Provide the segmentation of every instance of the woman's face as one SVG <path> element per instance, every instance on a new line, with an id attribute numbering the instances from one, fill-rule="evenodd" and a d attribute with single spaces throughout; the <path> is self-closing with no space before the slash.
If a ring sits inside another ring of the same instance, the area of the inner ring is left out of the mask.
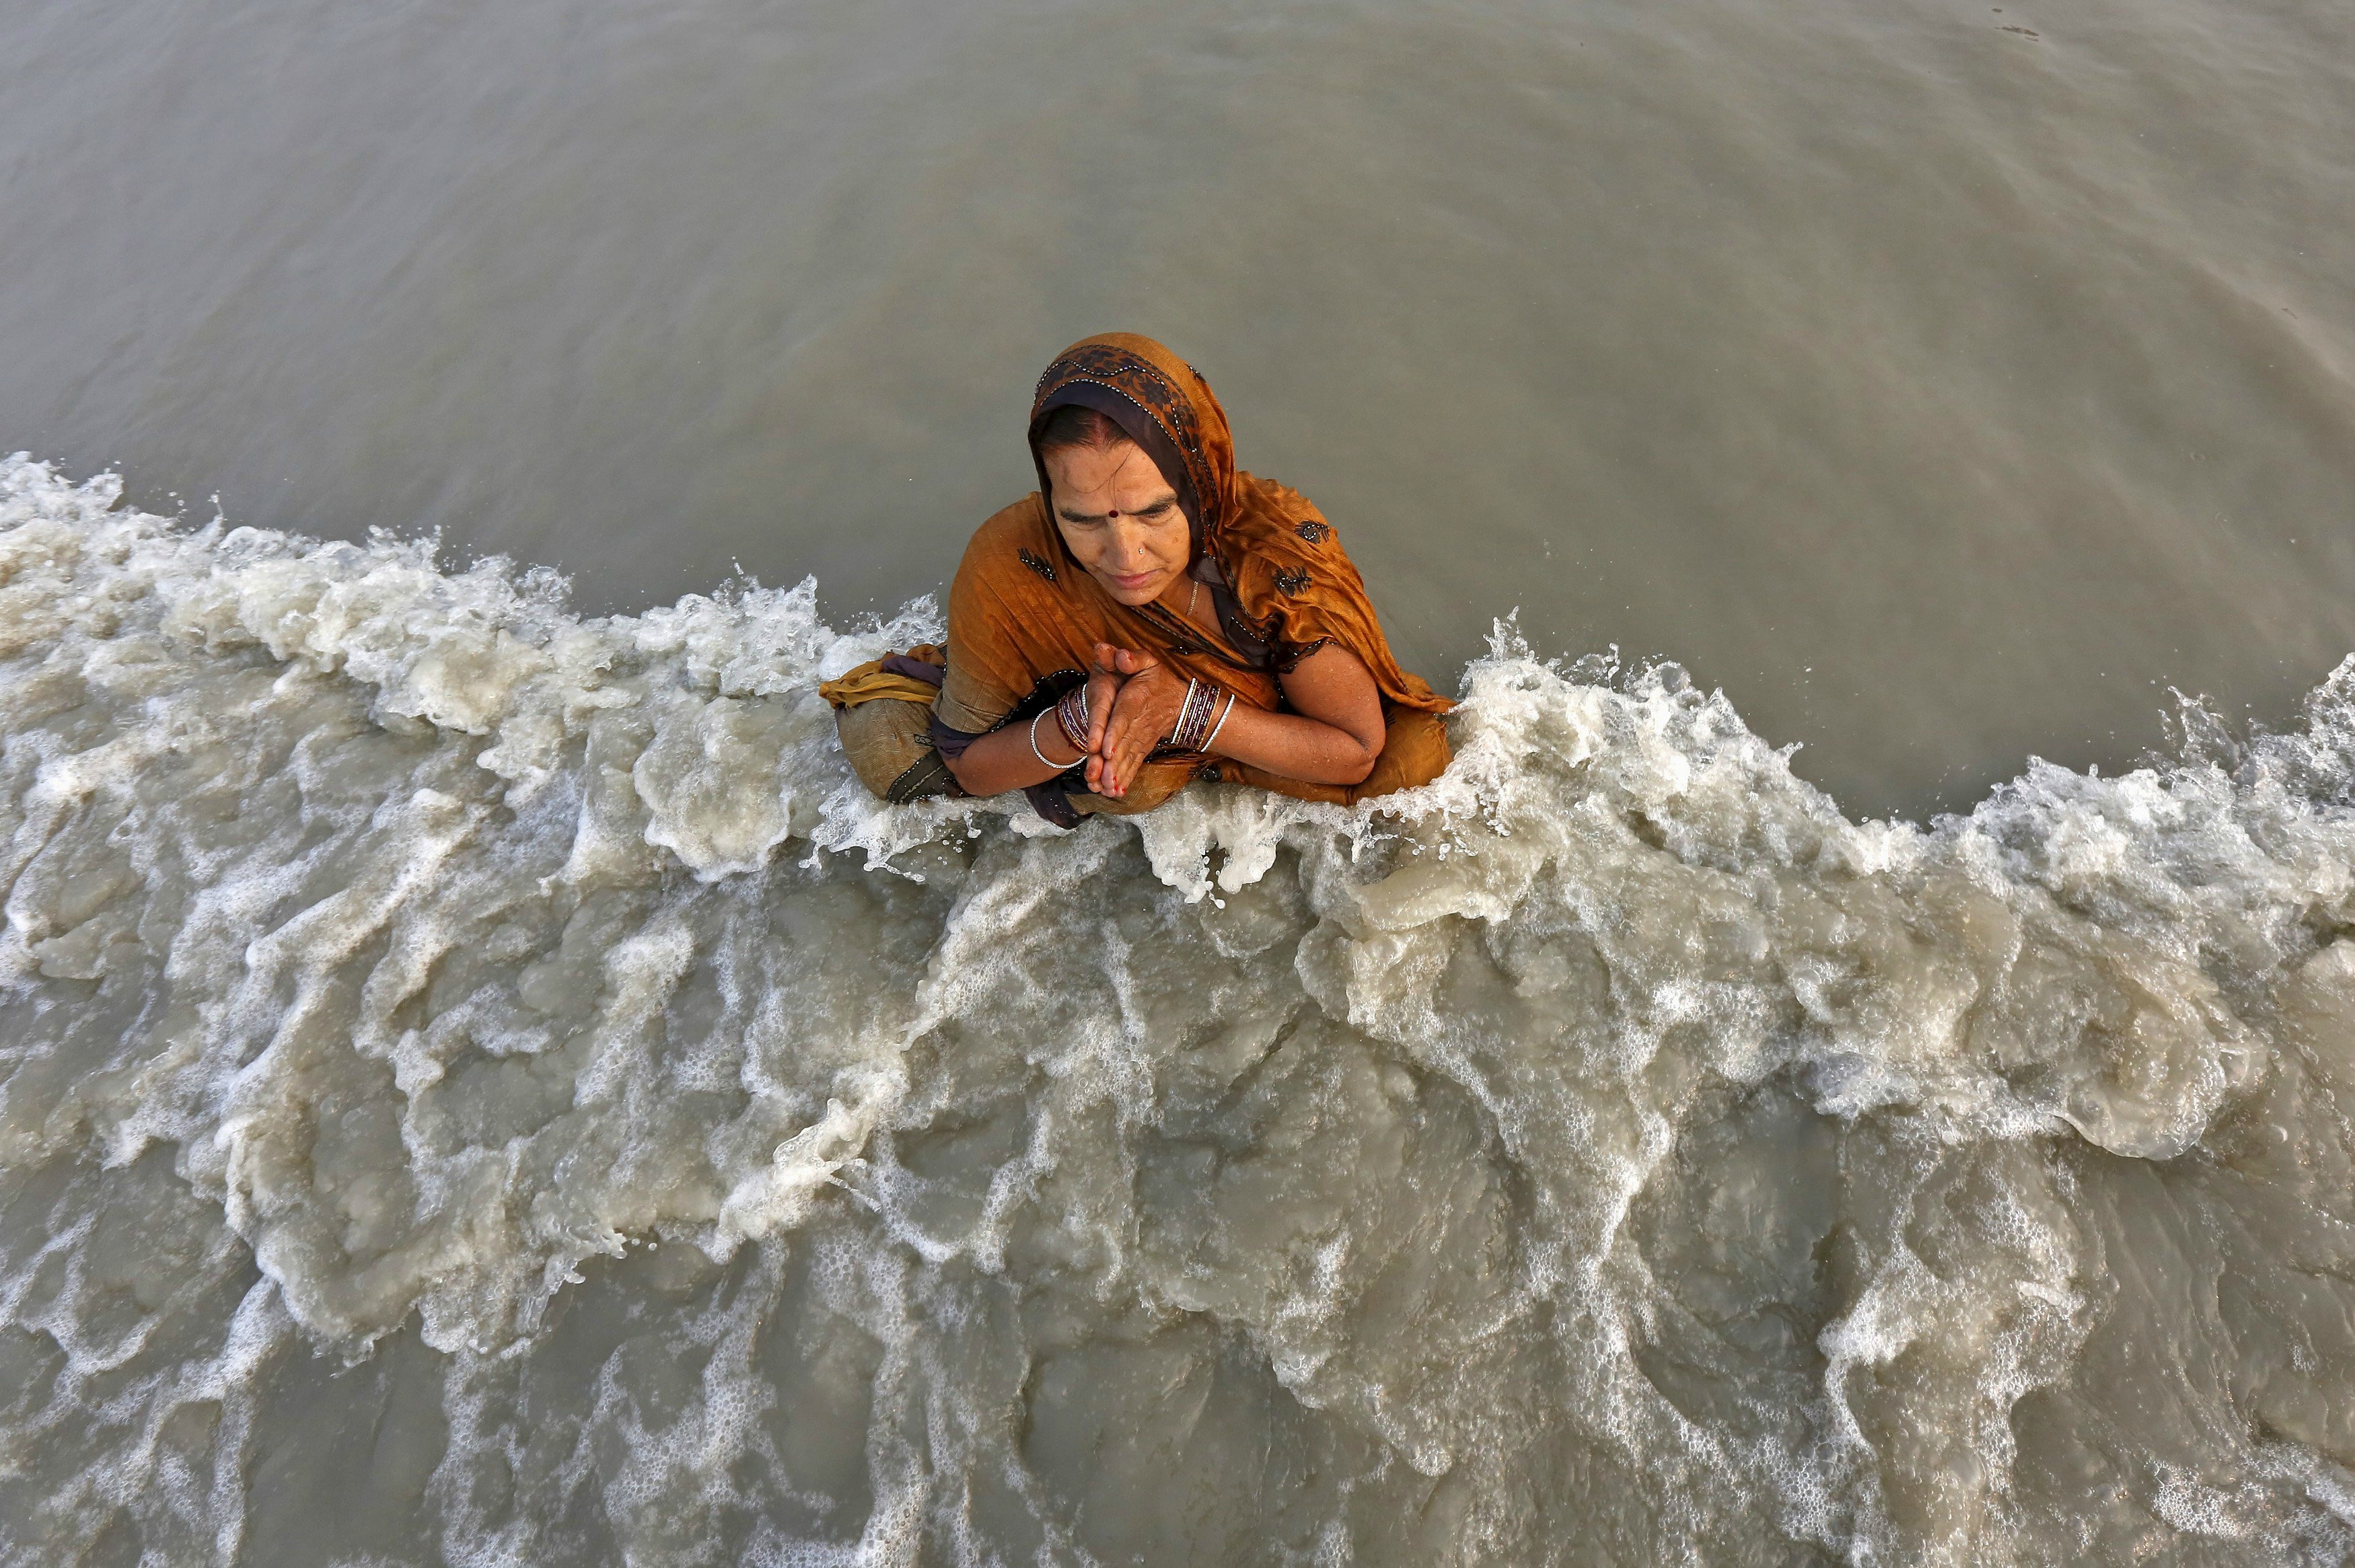
<path id="1" fill-rule="evenodd" d="M 1188 524 L 1174 491 L 1148 455 L 1135 443 L 1124 441 L 1108 448 L 1063 448 L 1046 453 L 1042 461 L 1052 490 L 1054 520 L 1073 556 L 1114 599 L 1126 605 L 1143 605 L 1157 598 L 1186 571 L 1191 554 Z"/>

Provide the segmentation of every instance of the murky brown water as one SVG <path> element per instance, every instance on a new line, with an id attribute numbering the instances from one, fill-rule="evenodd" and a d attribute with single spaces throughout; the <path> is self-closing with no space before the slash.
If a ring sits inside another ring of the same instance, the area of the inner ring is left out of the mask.
<path id="1" fill-rule="evenodd" d="M 2355 27 L 2325 5 L 1437 7 L 167 7 L 143 0 L 0 16 L 0 1563 L 2330 1563 L 2355 1549 Z M 930 624 L 927 606 L 973 522 L 1027 486 L 1022 399 L 1048 353 L 1114 323 L 1178 344 L 1220 388 L 1252 466 L 1301 485 L 1342 522 L 1412 663 L 1465 697 L 1452 773 L 1378 819 L 1218 790 L 1065 836 L 987 807 L 880 810 L 843 772 L 815 681 Z M 2173 685 L 2212 694 L 2179 755 L 2137 773 Z M 445 569 L 372 526 L 573 573 Z M 1610 646 L 1682 660 L 1700 681 L 1542 662 Z M 783 590 L 704 597 L 737 563 Z"/>
<path id="2" fill-rule="evenodd" d="M 140 1 L 21 7 L 2 21 L 0 439 L 85 472 L 115 462 L 151 508 L 219 493 L 237 521 L 357 539 L 379 525 L 573 572 L 585 607 L 645 608 L 747 568 L 773 583 L 815 574 L 837 619 L 938 587 L 973 524 L 1030 484 L 1018 429 L 1036 371 L 1064 342 L 1113 324 L 1161 335 L 1202 366 L 1235 414 L 1246 465 L 1298 484 L 1346 524 L 1411 660 L 1444 685 L 1513 607 L 1541 650 L 1677 658 L 1855 811 L 1965 810 L 2032 755 L 2115 770 L 2158 742 L 2169 683 L 2282 720 L 2355 635 L 2355 27 L 2335 4 L 1862 4 L 1132 5 L 291 4 L 220 13 Z"/>

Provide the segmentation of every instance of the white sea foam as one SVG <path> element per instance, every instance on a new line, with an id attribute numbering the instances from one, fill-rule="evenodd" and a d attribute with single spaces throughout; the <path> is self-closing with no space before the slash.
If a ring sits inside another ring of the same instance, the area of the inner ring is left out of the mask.
<path id="1" fill-rule="evenodd" d="M 1357 811 L 1199 787 L 1152 815 L 1060 832 L 996 801 L 882 807 L 845 769 L 816 682 L 941 630 L 932 603 L 845 634 L 818 620 L 813 588 L 740 588 L 634 617 L 574 617 L 555 578 L 494 561 L 444 572 L 423 545 L 176 526 L 20 457 L 0 469 L 0 1542 L 14 1563 L 83 1540 L 156 1559 L 725 1562 L 1278 1561 L 2062 1561 L 2147 1555 L 2179 1537 L 2251 1562 L 2346 1557 L 2355 1444 L 2355 659 L 2313 694 L 2303 728 L 2108 779 L 2036 764 L 1965 819 L 1851 823 L 1717 697 L 1666 668 L 1612 677 L 1541 662 L 1506 627 L 1464 675 L 1455 766 L 1437 783 Z M 293 1524 L 269 1500 L 317 1447 L 361 1475 L 339 1517 Z M 379 1404 L 368 1442 L 330 1434 L 364 1396 Z"/>

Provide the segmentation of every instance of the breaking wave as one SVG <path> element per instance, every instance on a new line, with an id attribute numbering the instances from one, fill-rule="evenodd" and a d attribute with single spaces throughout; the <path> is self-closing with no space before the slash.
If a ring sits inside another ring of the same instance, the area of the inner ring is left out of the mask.
<path id="1" fill-rule="evenodd" d="M 608 620 L 570 614 L 560 578 L 493 560 L 445 572 L 420 542 L 335 543 L 146 516 L 19 454 L 0 483 L 0 1551 L 8 1562 L 1251 1563 L 2345 1562 L 2355 1549 L 2355 658 L 2310 695 L 2300 728 L 2235 743 L 2190 707 L 2181 758 L 2111 779 L 2037 764 L 1965 818 L 1859 823 L 1679 673 L 1541 662 L 1506 626 L 1463 675 L 1455 766 L 1433 785 L 1354 811 L 1201 786 L 1152 815 L 1061 832 L 991 801 L 882 807 L 847 773 L 817 682 L 941 629 L 931 601 L 848 632 L 820 621 L 813 587 L 740 589 Z"/>

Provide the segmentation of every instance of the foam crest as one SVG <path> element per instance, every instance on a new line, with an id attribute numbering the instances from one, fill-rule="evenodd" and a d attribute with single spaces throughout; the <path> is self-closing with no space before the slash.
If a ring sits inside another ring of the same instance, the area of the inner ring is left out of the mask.
<path id="1" fill-rule="evenodd" d="M 2185 757 L 2109 779 L 2037 764 L 1965 818 L 1856 823 L 1681 672 L 1543 661 L 1506 623 L 1464 675 L 1445 777 L 1356 810 L 1199 787 L 1150 815 L 1060 832 L 996 802 L 876 803 L 843 767 L 816 682 L 940 629 L 931 602 L 846 633 L 819 620 L 813 585 L 693 597 L 638 617 L 577 618 L 554 577 L 493 561 L 445 572 L 422 543 L 336 544 L 147 517 L 21 456 L 0 469 L 0 1357 L 21 1391 L 0 1409 L 0 1499 L 26 1557 L 105 1531 L 160 1554 L 504 1560 L 1538 1562 L 1574 1518 L 1604 1559 L 1743 1561 L 1764 1550 L 1934 1563 L 2145 1556 L 2183 1541 L 2240 1561 L 2347 1553 L 2355 1170 L 2355 659 L 2313 694 L 2299 730 L 2233 742 L 2188 718 Z M 379 1437 L 333 1540 L 293 1540 L 254 1478 L 304 1462 L 277 1442 L 369 1388 Z"/>

